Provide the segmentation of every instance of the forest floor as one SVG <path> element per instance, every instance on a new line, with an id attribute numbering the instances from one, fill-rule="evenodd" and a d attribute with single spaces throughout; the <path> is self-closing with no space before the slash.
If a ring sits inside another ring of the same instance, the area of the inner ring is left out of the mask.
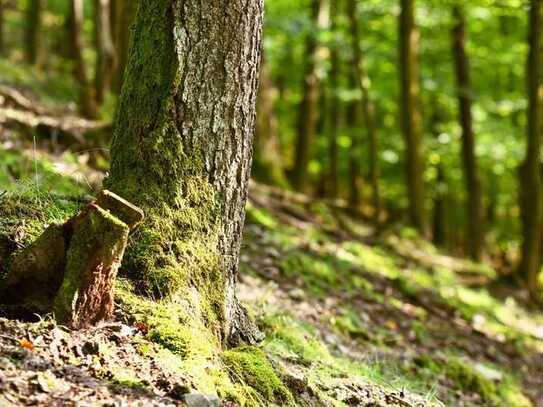
<path id="1" fill-rule="evenodd" d="M 182 303 L 174 299 L 157 303 L 135 295 L 129 281 L 118 278 L 115 319 L 88 330 L 70 331 L 45 315 L 28 322 L 0 317 L 0 406 L 36 405 L 233 406 L 237 405 L 474 406 L 543 406 L 543 312 L 527 308 L 523 292 L 490 267 L 445 255 L 406 227 L 392 226 L 377 235 L 371 226 L 336 205 L 252 183 L 241 260 L 239 295 L 266 336 L 258 347 L 247 346 L 225 351 L 198 327 L 184 327 L 180 316 Z M 0 218 L 0 229 L 22 231 L 26 243 L 50 221 L 60 221 L 75 211 L 73 196 L 83 201 L 97 192 L 108 164 L 94 158 L 95 145 L 72 146 L 82 133 L 80 122 L 73 138 L 72 129 L 53 132 L 46 126 L 59 124 L 51 121 L 38 122 L 31 117 L 76 117 L 67 110 L 32 111 L 8 97 L 0 98 L 0 201 L 14 199 L 32 206 L 28 222 Z M 19 110 L 25 119 L 2 120 L 2 109 Z M 59 135 L 69 137 L 70 149 L 65 148 Z M 84 123 L 84 129 L 95 128 L 93 123 Z"/>

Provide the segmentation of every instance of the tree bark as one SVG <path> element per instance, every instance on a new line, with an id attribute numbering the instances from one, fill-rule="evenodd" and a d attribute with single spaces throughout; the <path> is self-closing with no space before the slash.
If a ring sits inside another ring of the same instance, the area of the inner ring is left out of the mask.
<path id="1" fill-rule="evenodd" d="M 286 181 L 280 148 L 279 132 L 277 118 L 274 107 L 273 94 L 274 90 L 267 64 L 263 60 L 260 73 L 260 83 L 257 101 L 257 115 L 255 139 L 255 153 L 253 169 L 253 176 L 258 180 L 264 183 L 281 186 L 286 186 Z"/>
<path id="2" fill-rule="evenodd" d="M 302 86 L 302 100 L 299 107 L 298 123 L 297 128 L 297 139 L 295 153 L 295 160 L 292 179 L 293 186 L 302 192 L 308 192 L 309 188 L 308 169 L 311 156 L 311 150 L 317 133 L 316 129 L 319 118 L 319 114 L 318 110 L 320 91 L 319 86 L 320 86 L 319 79 L 317 75 L 318 53 L 318 41 L 315 32 L 309 32 L 306 39 L 304 58 L 306 62 Z M 311 19 L 315 27 L 319 27 L 323 4 L 323 0 L 311 0 Z"/>
<path id="3" fill-rule="evenodd" d="M 258 79 L 263 5 L 261 0 L 208 0 L 203 11 L 201 3 L 182 0 L 156 0 L 151 2 L 141 2 L 138 10 L 111 150 L 112 159 L 111 174 L 106 183 L 112 190 L 141 207 L 146 213 L 147 220 L 135 234 L 128 248 L 124 267 L 147 293 L 155 296 L 180 295 L 190 302 L 197 316 L 219 331 L 221 337 L 232 344 L 242 338 L 253 343 L 257 338 L 257 330 L 249 323 L 245 312 L 236 299 L 235 287 L 251 161 Z"/>
<path id="4" fill-rule="evenodd" d="M 541 77 L 540 57 L 539 53 L 541 42 L 541 0 L 532 0 L 530 4 L 529 19 L 529 52 L 527 64 L 527 90 L 529 99 L 526 156 L 521 173 L 521 201 L 523 228 L 522 256 L 520 266 L 520 271 L 532 296 L 537 297 L 538 278 L 541 262 L 540 256 L 542 233 L 542 228 L 540 154 L 541 148 L 540 121 L 541 96 L 543 92 Z"/>
<path id="5" fill-rule="evenodd" d="M 477 261 L 481 259 L 484 241 L 484 211 L 482 203 L 482 195 L 479 171 L 475 151 L 475 136 L 473 130 L 471 107 L 472 103 L 472 92 L 470 77 L 468 56 L 465 49 L 466 35 L 464 10 L 458 4 L 453 7 L 453 16 L 455 23 L 452 31 L 454 63 L 456 77 L 459 109 L 459 119 L 462 130 L 462 158 L 467 199 L 467 211 L 468 219 L 466 233 L 468 246 L 468 252 L 473 260 Z"/>
<path id="6" fill-rule="evenodd" d="M 112 16 L 112 20 L 115 20 L 115 42 L 116 64 L 113 80 L 113 90 L 118 94 L 120 94 L 125 70 L 127 62 L 129 46 L 131 34 L 131 28 L 137 9 L 137 2 L 133 0 L 115 0 L 117 4 L 115 8 L 116 12 L 115 16 Z"/>
<path id="7" fill-rule="evenodd" d="M 111 18 L 110 13 L 111 9 L 110 0 L 94 0 L 95 45 L 96 50 L 95 88 L 96 100 L 97 104 L 102 105 L 106 94 L 111 89 L 111 73 L 115 65 L 115 50 L 110 29 L 111 29 Z"/>
<path id="8" fill-rule="evenodd" d="M 86 65 L 83 54 L 84 47 L 82 37 L 83 13 L 83 0 L 70 0 L 70 20 L 71 24 L 70 35 L 70 41 L 72 49 L 72 53 L 74 60 L 74 75 L 79 88 L 79 108 L 82 115 L 88 118 L 96 118 L 96 107 L 89 85 L 87 78 Z"/>
<path id="9" fill-rule="evenodd" d="M 42 13 L 45 0 L 28 0 L 26 12 L 25 43 L 25 54 L 26 62 L 32 65 L 36 65 L 41 63 L 42 51 L 43 44 L 42 41 Z"/>
<path id="10" fill-rule="evenodd" d="M 379 181 L 380 174 L 378 136 L 376 126 L 375 107 L 370 94 L 370 80 L 366 72 L 364 64 L 364 58 L 360 43 L 360 34 L 355 0 L 348 0 L 348 12 L 350 24 L 350 31 L 352 42 L 354 65 L 357 78 L 362 97 L 362 108 L 369 146 L 369 167 L 370 179 L 372 190 L 372 203 L 374 207 L 374 224 L 379 224 L 381 209 L 381 203 Z"/>
<path id="11" fill-rule="evenodd" d="M 401 10 L 399 21 L 399 41 L 401 92 L 400 105 L 402 129 L 406 145 L 406 179 L 409 204 L 409 215 L 411 224 L 423 235 L 427 235 L 427 223 L 425 205 L 425 197 L 423 173 L 424 169 L 424 156 L 422 142 L 422 119 L 420 109 L 420 89 L 418 75 L 418 44 L 419 36 L 414 17 L 414 0 L 400 0 Z"/>

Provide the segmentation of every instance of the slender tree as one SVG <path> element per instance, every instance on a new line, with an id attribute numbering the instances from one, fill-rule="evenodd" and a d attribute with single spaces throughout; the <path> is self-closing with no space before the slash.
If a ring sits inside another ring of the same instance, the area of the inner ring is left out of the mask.
<path id="1" fill-rule="evenodd" d="M 329 194 L 331 198 L 336 198 L 338 194 L 338 144 L 339 114 L 338 82 L 339 76 L 339 65 L 338 34 L 338 0 L 330 0 L 330 20 L 331 24 L 330 28 L 333 38 L 330 48 L 330 63 L 331 65 L 329 74 L 330 92 L 330 108 L 328 109 L 329 115 L 329 160 L 330 164 L 329 173 Z"/>
<path id="2" fill-rule="evenodd" d="M 297 131 L 297 138 L 295 154 L 295 160 L 292 180 L 295 188 L 302 191 L 306 191 L 309 189 L 308 168 L 311 151 L 316 134 L 316 129 L 319 116 L 318 110 L 320 89 L 319 79 L 317 75 L 318 53 L 318 43 L 316 34 L 313 29 L 307 36 L 305 47 L 305 58 L 306 64 L 303 78 L 302 89 L 303 98 L 300 104 L 299 111 Z M 315 27 L 319 27 L 323 4 L 323 0 L 311 0 L 311 19 Z"/>
<path id="3" fill-rule="evenodd" d="M 540 57 L 541 35 L 541 0 L 531 0 L 529 15 L 529 52 L 527 64 L 527 88 L 529 100 L 528 112 L 528 123 L 525 161 L 521 170 L 521 201 L 523 228 L 522 256 L 520 266 L 520 271 L 524 277 L 531 294 L 536 297 L 541 259 L 540 255 L 542 235 L 541 180 L 540 157 L 541 149 L 540 118 L 540 110 L 542 106 L 541 96 L 543 92 L 541 77 Z"/>
<path id="4" fill-rule="evenodd" d="M 111 73 L 115 66 L 115 51 L 111 31 L 111 15 L 110 17 L 111 7 L 110 0 L 94 0 L 94 22 L 96 55 L 95 82 L 95 88 L 96 102 L 101 105 L 106 94 L 111 88 Z"/>
<path id="5" fill-rule="evenodd" d="M 422 141 L 422 120 L 420 108 L 420 89 L 418 75 L 418 47 L 419 35 L 414 18 L 415 0 L 400 0 L 401 10 L 399 20 L 399 61 L 401 93 L 400 106 L 402 129 L 406 145 L 406 178 L 409 206 L 410 223 L 423 235 L 427 235 L 427 223 L 425 207 L 425 197 L 423 173 L 424 169 L 424 157 Z"/>
<path id="6" fill-rule="evenodd" d="M 82 114 L 87 117 L 92 118 L 96 116 L 96 107 L 89 86 L 86 69 L 86 65 L 83 54 L 82 26 L 83 22 L 83 0 L 70 0 L 70 37 L 71 51 L 74 61 L 74 76 L 79 88 L 79 108 Z"/>
<path id="7" fill-rule="evenodd" d="M 374 221 L 378 225 L 381 211 L 381 204 L 379 180 L 380 175 L 378 138 L 376 126 L 375 107 L 370 94 L 370 81 L 365 68 L 364 61 L 364 55 L 362 54 L 360 32 L 358 24 L 358 17 L 355 0 L 348 0 L 348 13 L 350 24 L 350 32 L 352 41 L 353 57 L 353 63 L 359 87 L 362 97 L 362 109 L 369 145 L 369 169 L 373 200 L 374 212 Z"/>
<path id="8" fill-rule="evenodd" d="M 433 193 L 433 211 L 432 234 L 433 241 L 437 246 L 445 247 L 447 243 L 447 181 L 445 173 L 445 169 L 441 159 L 436 165 L 437 174 L 436 179 L 436 187 Z M 430 118 L 430 130 L 433 136 L 437 139 L 440 135 L 440 131 L 439 127 L 443 120 L 442 108 L 439 103 L 439 98 L 437 94 L 433 92 L 431 102 L 432 108 Z"/>
<path id="9" fill-rule="evenodd" d="M 115 0 L 115 19 L 112 15 L 112 20 L 115 20 L 115 42 L 116 64 L 113 79 L 113 89 L 116 93 L 120 93 L 123 81 L 123 77 L 127 61 L 131 29 L 132 24 L 136 13 L 137 6 L 137 2 L 133 0 Z"/>
<path id="10" fill-rule="evenodd" d="M 255 153 L 253 169 L 253 174 L 256 179 L 265 183 L 282 186 L 286 186 L 287 182 L 286 180 L 280 148 L 279 132 L 277 118 L 274 106 L 274 90 L 268 67 L 264 59 L 263 61 L 260 73 L 260 83 L 257 101 L 257 117 L 255 138 Z"/>
<path id="11" fill-rule="evenodd" d="M 6 52 L 5 48 L 4 29 L 4 21 L 5 1 L 7 0 L 0 0 L 0 56 L 4 55 Z"/>
<path id="12" fill-rule="evenodd" d="M 351 145 L 349 151 L 349 204 L 351 208 L 355 209 L 359 207 L 361 202 L 361 196 L 360 191 L 362 190 L 363 182 L 361 174 L 361 162 L 362 160 L 360 135 L 358 117 L 359 118 L 360 103 L 358 99 L 353 99 L 348 102 L 346 113 L 346 126 L 349 130 L 350 134 Z M 349 88 L 354 89 L 358 87 L 357 74 L 351 68 L 348 78 Z"/>
<path id="13" fill-rule="evenodd" d="M 235 285 L 244 219 L 244 208 L 250 171 L 260 53 L 263 5 L 261 0 L 210 0 L 205 3 L 177 0 L 142 1 L 138 9 L 111 150 L 112 160 L 110 177 L 106 182 L 107 187 L 141 207 L 146 215 L 146 221 L 133 237 L 126 254 L 124 266 L 148 293 L 159 296 L 177 293 L 201 314 L 202 319 L 224 338 L 234 341 L 241 336 L 250 341 L 253 335 L 245 312 L 236 300 Z"/>
<path id="14" fill-rule="evenodd" d="M 473 92 L 471 86 L 469 60 L 465 47 L 466 41 L 466 28 L 464 11 L 461 5 L 457 3 L 453 8 L 454 26 L 452 30 L 453 52 L 456 78 L 459 109 L 459 119 L 462 130 L 462 159 L 467 199 L 467 209 L 468 219 L 466 232 L 468 245 L 468 252 L 473 260 L 480 261 L 482 252 L 484 236 L 484 211 L 482 203 L 482 195 L 480 178 L 475 151 L 475 139 L 471 109 Z"/>
<path id="15" fill-rule="evenodd" d="M 43 42 L 42 41 L 42 14 L 45 0 L 27 0 L 25 30 L 25 54 L 26 62 L 33 65 L 39 64 L 41 62 Z"/>

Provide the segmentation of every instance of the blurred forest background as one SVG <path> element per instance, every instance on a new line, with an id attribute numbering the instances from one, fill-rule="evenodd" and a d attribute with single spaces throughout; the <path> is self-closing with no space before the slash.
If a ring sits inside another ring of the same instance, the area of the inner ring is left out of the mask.
<path id="1" fill-rule="evenodd" d="M 539 141 L 527 148 L 529 122 L 538 123 L 541 108 L 538 94 L 532 102 L 535 117 L 530 116 L 530 98 L 540 85 L 540 5 L 534 1 L 532 5 L 520 0 L 481 0 L 463 4 L 452 1 L 380 1 L 331 0 L 293 1 L 273 0 L 267 1 L 253 176 L 260 181 L 340 201 L 381 225 L 406 220 L 421 234 L 453 254 L 486 258 L 514 272 L 519 264 L 534 286 L 536 267 L 520 262 L 523 233 L 528 235 L 524 258 L 537 253 L 541 236 L 538 225 L 540 200 L 534 190 L 540 182 L 539 170 L 534 171 Z M 55 0 L 2 1 L 0 12 L 0 82 L 14 81 L 39 93 L 43 100 L 66 104 L 86 118 L 112 123 L 121 86 L 136 3 L 128 0 L 65 1 Z M 101 132 L 89 159 L 107 168 L 107 132 Z M 520 179 L 526 180 L 526 222 L 523 230 Z M 530 168 L 521 176 L 523 162 Z M 527 63 L 531 47 L 534 55 Z"/>
<path id="2" fill-rule="evenodd" d="M 122 273 L 116 285 L 117 318 L 133 330 L 114 346 L 107 326 L 92 332 L 92 340 L 126 353 L 103 355 L 102 367 L 83 361 L 79 365 L 95 378 L 181 400 L 190 389 L 214 394 L 242 405 L 300 405 L 325 405 L 331 398 L 341 405 L 363 405 L 368 380 L 379 385 L 378 397 L 404 405 L 441 405 L 543 406 L 543 316 L 540 310 L 543 299 L 543 196 L 541 150 L 543 127 L 543 0 L 266 0 L 252 175 L 241 259 L 239 293 L 266 338 L 258 347 L 224 351 L 203 327 L 187 327 L 170 315 L 187 315 L 177 302 L 156 302 L 134 295 L 135 289 Z M 0 211 L 4 196 L 37 207 L 0 221 L 0 226 L 15 232 L 14 242 L 28 244 L 51 222 L 63 221 L 101 189 L 110 165 L 110 146 L 138 4 L 136 0 L 0 0 Z M 60 343 L 50 322 L 24 326 L 0 318 L 4 338 L 0 337 L 0 356 L 10 355 L 4 342 L 25 332 L 35 332 L 21 347 L 31 348 L 36 335 L 48 344 Z M 0 404 L 8 382 L 43 380 L 29 374 L 24 361 L 9 371 L 0 357 Z M 19 384 L 19 401 L 37 397 L 35 387 Z M 68 345 L 60 346 L 64 364 L 79 360 Z M 69 343 L 86 343 L 89 334 L 70 333 Z M 104 401 L 112 396 L 99 390 L 91 396 Z M 364 377 L 364 384 L 350 385 L 351 377 Z M 403 392 L 424 394 L 424 401 Z M 64 373 L 54 380 L 74 380 Z M 56 390 L 42 391 L 52 397 Z"/>

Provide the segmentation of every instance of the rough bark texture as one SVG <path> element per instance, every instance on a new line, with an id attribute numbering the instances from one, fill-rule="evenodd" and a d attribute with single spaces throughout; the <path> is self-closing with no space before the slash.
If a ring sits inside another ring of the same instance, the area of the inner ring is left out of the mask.
<path id="1" fill-rule="evenodd" d="M 329 128 L 329 188 L 328 195 L 333 198 L 336 198 L 338 194 L 338 140 L 339 118 L 339 105 L 340 101 L 338 95 L 339 63 L 338 42 L 337 38 L 338 34 L 338 0 L 330 0 L 330 20 L 331 24 L 330 28 L 333 39 L 330 48 L 330 71 L 329 75 L 330 91 Z"/>
<path id="2" fill-rule="evenodd" d="M 113 89 L 116 93 L 120 93 L 123 81 L 123 76 L 125 71 L 128 55 L 129 44 L 132 24 L 136 13 L 137 6 L 137 2 L 133 0 L 115 0 L 115 15 L 110 19 L 115 22 L 115 32 L 114 30 L 116 61 L 115 72 L 113 80 Z"/>
<path id="3" fill-rule="evenodd" d="M 26 62 L 30 64 L 35 65 L 41 62 L 40 59 L 42 55 L 42 13 L 45 0 L 28 0 L 26 12 L 25 43 L 25 54 Z"/>
<path id="4" fill-rule="evenodd" d="M 541 78 L 540 58 L 539 54 L 541 41 L 541 0 L 532 0 L 530 4 L 529 21 L 529 43 L 530 47 L 527 66 L 527 80 L 529 98 L 526 155 L 525 161 L 521 170 L 521 201 L 523 228 L 522 256 L 520 270 L 532 295 L 536 297 L 541 258 L 540 255 L 542 234 L 541 185 L 540 158 L 541 143 L 540 122 L 541 96 L 543 92 Z"/>
<path id="5" fill-rule="evenodd" d="M 261 0 L 208 1 L 205 6 L 196 2 L 180 0 L 158 0 L 151 2 L 141 2 L 138 10 L 113 141 L 111 176 L 106 182 L 111 189 L 144 209 L 148 220 L 135 234 L 128 248 L 125 266 L 148 293 L 158 296 L 178 293 L 191 302 L 195 315 L 199 315 L 217 334 L 234 342 L 242 337 L 251 342 L 256 336 L 236 298 L 235 287 L 251 159 L 260 54 L 261 27 L 263 6 Z"/>
<path id="6" fill-rule="evenodd" d="M 319 114 L 318 110 L 320 89 L 319 88 L 319 79 L 316 72 L 318 60 L 318 43 L 317 38 L 314 32 L 310 32 L 307 36 L 305 47 L 305 57 L 306 63 L 302 86 L 302 91 L 303 97 L 299 109 L 294 167 L 292 177 L 292 181 L 295 188 L 306 193 L 309 187 L 308 171 L 308 167 L 310 160 L 312 147 L 316 134 L 317 125 L 319 118 Z M 322 0 L 311 0 L 311 18 L 315 26 L 318 28 L 323 4 Z"/>
<path id="7" fill-rule="evenodd" d="M 266 63 L 263 62 L 261 67 L 259 88 L 257 102 L 257 117 L 255 137 L 255 154 L 253 168 L 253 176 L 261 182 L 281 186 L 286 186 L 286 181 L 280 148 L 279 132 L 277 118 L 275 113 L 273 95 L 274 89 Z"/>
<path id="8" fill-rule="evenodd" d="M 409 215 L 411 224 L 423 235 L 427 234 L 423 172 L 424 164 L 421 127 L 422 123 L 420 108 L 420 91 L 418 75 L 418 44 L 419 36 L 414 17 L 414 0 L 400 0 L 401 10 L 399 21 L 400 81 L 401 89 L 400 108 L 402 129 L 406 145 L 406 180 L 409 203 Z"/>
<path id="9" fill-rule="evenodd" d="M 482 192 L 478 165 L 475 153 L 475 139 L 471 109 L 472 103 L 472 93 L 469 68 L 469 60 L 465 50 L 466 35 L 464 11 L 460 5 L 456 5 L 453 9 L 453 15 L 455 22 L 452 34 L 455 71 L 458 90 L 459 119 L 462 130 L 462 158 L 467 200 L 467 209 L 468 219 L 466 232 L 470 257 L 474 260 L 479 261 L 483 250 L 484 232 L 484 211 L 482 203 Z"/>
<path id="10" fill-rule="evenodd" d="M 374 211 L 374 220 L 375 224 L 379 223 L 381 208 L 381 203 L 379 181 L 380 174 L 378 136 L 376 126 L 375 107 L 370 94 L 370 80 L 366 72 L 364 64 L 364 58 L 360 43 L 360 31 L 358 25 L 358 20 L 355 0 L 348 0 L 348 13 L 350 24 L 350 30 L 352 42 L 353 56 L 353 62 L 358 84 L 362 97 L 362 106 L 369 146 L 369 170 L 373 201 Z"/>
<path id="11" fill-rule="evenodd" d="M 70 20 L 71 24 L 70 31 L 70 42 L 72 49 L 72 55 L 74 59 L 74 75 L 79 88 L 79 107 L 81 112 L 85 117 L 90 118 L 96 117 L 96 107 L 89 86 L 87 77 L 86 66 L 83 55 L 82 27 L 83 21 L 83 0 L 70 0 Z"/>
<path id="12" fill-rule="evenodd" d="M 111 73 L 115 65 L 115 51 L 111 31 L 111 18 L 110 13 L 111 9 L 110 0 L 94 0 L 95 43 L 97 53 L 95 75 L 95 85 L 96 101 L 99 105 L 103 102 L 106 94 L 111 88 Z"/>

